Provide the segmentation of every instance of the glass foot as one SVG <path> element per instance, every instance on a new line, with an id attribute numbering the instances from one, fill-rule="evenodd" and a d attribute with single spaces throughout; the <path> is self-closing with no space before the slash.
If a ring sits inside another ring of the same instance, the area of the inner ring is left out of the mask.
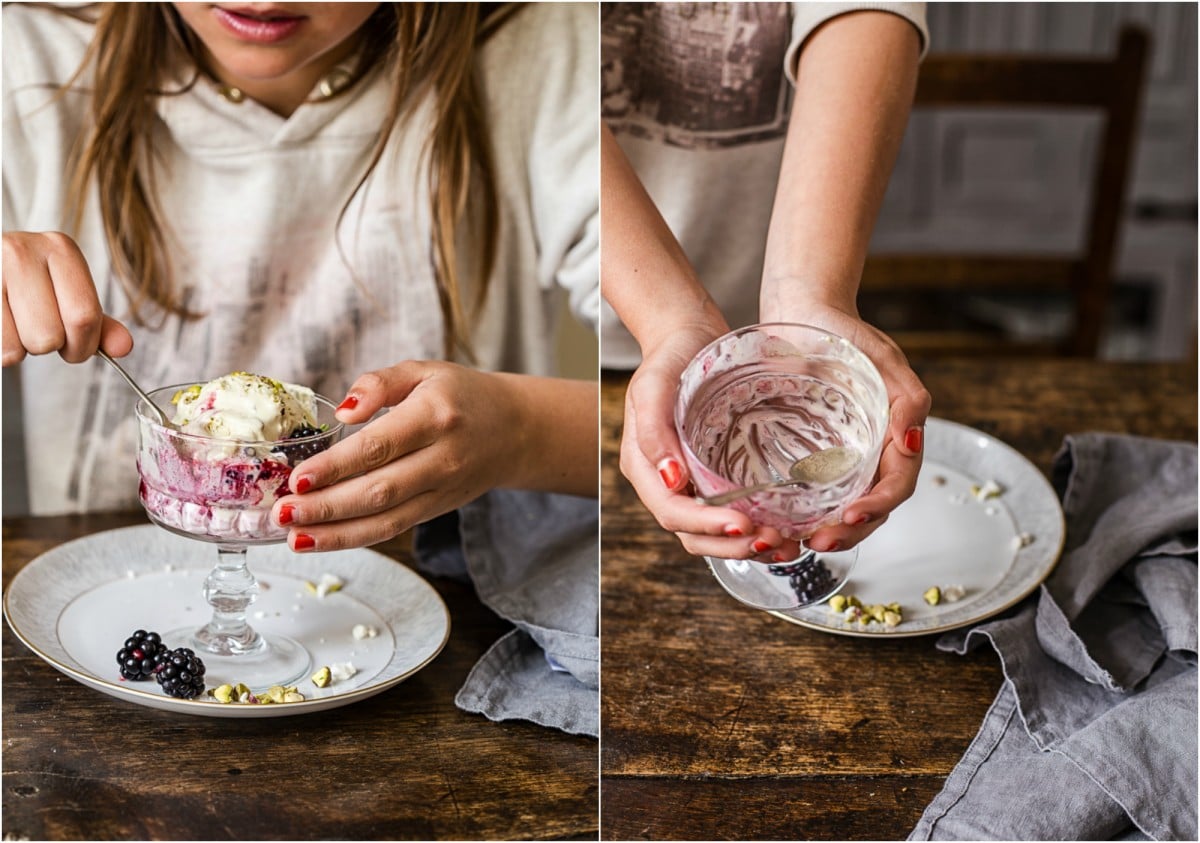
<path id="1" fill-rule="evenodd" d="M 224 684 L 244 684 L 255 692 L 264 691 L 273 685 L 292 686 L 311 674 L 312 660 L 306 648 L 292 638 L 275 634 L 262 635 L 255 633 L 253 642 L 249 647 L 238 646 L 230 647 L 228 639 L 210 639 L 205 635 L 206 629 L 187 628 L 173 631 L 164 635 L 164 641 L 170 648 L 185 647 L 192 649 L 204 663 L 206 687 L 211 688 Z"/>
<path id="2" fill-rule="evenodd" d="M 805 550 L 796 561 L 766 564 L 752 560 L 705 557 L 711 571 L 720 584 L 731 596 L 751 607 L 768 611 L 793 609 L 823 601 L 838 591 L 845 582 L 858 557 L 858 547 L 849 550 L 831 553 Z"/>

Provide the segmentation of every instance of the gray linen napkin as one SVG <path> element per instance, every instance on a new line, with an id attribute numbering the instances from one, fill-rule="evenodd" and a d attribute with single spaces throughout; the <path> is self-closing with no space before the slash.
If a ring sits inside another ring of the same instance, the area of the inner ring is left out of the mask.
<path id="1" fill-rule="evenodd" d="M 1077 839 L 1197 839 L 1197 450 L 1194 444 L 1093 433 L 1067 437 L 1053 468 L 1067 523 L 1067 541 L 1062 558 L 1043 586 L 1008 616 L 940 637 L 937 648 L 961 654 L 989 642 L 1001 657 L 1005 680 L 976 737 L 908 839 Z"/>
<path id="2" fill-rule="evenodd" d="M 571 733 L 599 736 L 598 505 L 595 499 L 513 490 L 493 490 L 456 512 L 418 527 L 414 546 L 420 568 L 431 573 L 470 579 L 482 603 L 517 627 L 497 641 L 473 668 L 454 700 L 459 707 L 495 720 L 524 719 Z"/>

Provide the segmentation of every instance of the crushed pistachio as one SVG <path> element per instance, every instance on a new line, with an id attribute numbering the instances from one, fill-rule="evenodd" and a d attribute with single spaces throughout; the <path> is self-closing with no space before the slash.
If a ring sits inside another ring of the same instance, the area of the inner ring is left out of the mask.
<path id="1" fill-rule="evenodd" d="M 971 487 L 971 492 L 974 497 L 982 501 L 1000 496 L 1004 490 L 995 480 L 989 480 L 981 485 L 973 484 Z"/>
<path id="2" fill-rule="evenodd" d="M 942 595 L 941 590 L 938 586 L 932 586 L 923 593 L 923 598 L 928 605 L 935 606 L 940 603 Z"/>
<path id="3" fill-rule="evenodd" d="M 329 594 L 339 591 L 344 584 L 343 580 L 335 575 L 326 573 L 321 576 L 320 580 L 316 583 L 306 580 L 304 582 L 305 588 L 311 593 L 322 599 Z"/>
<path id="4" fill-rule="evenodd" d="M 329 666 L 324 666 L 311 676 L 311 680 L 313 684 L 320 688 L 328 687 L 332 679 Z"/>
<path id="5" fill-rule="evenodd" d="M 864 627 L 877 622 L 893 628 L 903 621 L 902 609 L 899 603 L 863 605 L 860 599 L 854 595 L 837 594 L 827 600 L 831 613 L 839 615 L 847 623 L 856 623 Z"/>

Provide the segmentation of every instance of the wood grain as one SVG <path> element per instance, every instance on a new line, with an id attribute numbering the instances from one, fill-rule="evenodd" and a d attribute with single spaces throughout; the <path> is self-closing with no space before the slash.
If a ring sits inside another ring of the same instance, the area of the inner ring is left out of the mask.
<path id="1" fill-rule="evenodd" d="M 850 639 L 809 630 L 742 606 L 724 593 L 700 559 L 692 557 L 652 519 L 616 466 L 626 377 L 611 372 L 602 380 L 603 515 L 602 520 L 603 685 L 601 759 L 602 839 L 891 839 L 905 837 L 973 738 L 1004 677 L 994 653 L 984 647 L 962 658 L 935 650 L 934 638 Z M 1196 441 L 1196 369 L 1190 364 L 1121 365 L 1082 360 L 965 359 L 914 364 L 934 399 L 933 415 L 976 427 L 1014 446 L 1046 474 L 1065 435 L 1092 429 Z"/>
<path id="2" fill-rule="evenodd" d="M 452 699 L 474 663 L 509 626 L 481 605 L 470 588 L 450 580 L 431 580 L 449 607 L 452 619 L 451 640 L 431 665 L 392 689 L 354 705 L 304 716 L 250 720 L 191 717 L 149 709 L 94 692 L 50 668 L 21 644 L 6 626 L 3 635 L 3 815 L 5 836 L 14 839 L 595 839 L 597 832 L 597 742 L 521 722 L 497 723 L 457 710 Z M 4 520 L 4 584 L 30 559 L 65 540 L 100 530 L 146 522 L 141 514 Z M 406 542 L 397 539 L 378 548 L 396 558 L 405 558 Z"/>

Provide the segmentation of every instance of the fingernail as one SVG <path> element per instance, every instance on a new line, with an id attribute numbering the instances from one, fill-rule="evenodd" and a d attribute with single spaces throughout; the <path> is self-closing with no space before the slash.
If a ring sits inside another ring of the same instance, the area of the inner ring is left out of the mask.
<path id="1" fill-rule="evenodd" d="M 743 531 L 735 525 L 726 525 L 724 528 L 724 535 L 731 537 L 740 537 L 743 535 Z"/>
<path id="2" fill-rule="evenodd" d="M 759 539 L 752 544 L 752 550 L 756 553 L 762 553 L 772 548 L 772 545 L 765 540 Z"/>
<path id="3" fill-rule="evenodd" d="M 775 562 L 783 562 L 790 561 L 788 554 L 781 552 L 777 552 L 772 557 Z"/>
<path id="4" fill-rule="evenodd" d="M 870 520 L 871 516 L 869 513 L 860 513 L 850 518 L 846 518 L 844 523 L 848 525 L 855 526 L 861 525 L 866 523 Z"/>
<path id="5" fill-rule="evenodd" d="M 668 489 L 674 489 L 679 483 L 681 476 L 681 469 L 677 461 L 671 458 L 665 458 L 658 463 L 657 469 L 664 484 Z"/>
<path id="6" fill-rule="evenodd" d="M 835 541 L 831 542 L 824 548 L 822 552 L 832 553 L 841 550 L 842 546 L 840 541 Z"/>
<path id="7" fill-rule="evenodd" d="M 921 452 L 923 441 L 923 430 L 919 427 L 913 427 L 908 429 L 905 434 L 904 443 L 906 449 L 915 454 Z"/>
<path id="8" fill-rule="evenodd" d="M 341 403 L 340 403 L 336 409 L 337 411 L 346 410 L 351 410 L 357 407 L 359 400 L 357 396 L 353 395 L 347 395 Z"/>
<path id="9" fill-rule="evenodd" d="M 293 549 L 299 551 L 312 549 L 315 545 L 315 540 L 311 535 L 301 533 L 296 535 L 293 544 Z"/>
<path id="10" fill-rule="evenodd" d="M 297 479 L 295 486 L 295 490 L 297 494 L 303 494 L 310 490 L 312 486 L 312 479 L 306 475 Z"/>
<path id="11" fill-rule="evenodd" d="M 278 517 L 278 522 L 281 526 L 289 524 L 294 520 L 294 506 L 290 504 L 284 504 L 279 508 Z"/>

